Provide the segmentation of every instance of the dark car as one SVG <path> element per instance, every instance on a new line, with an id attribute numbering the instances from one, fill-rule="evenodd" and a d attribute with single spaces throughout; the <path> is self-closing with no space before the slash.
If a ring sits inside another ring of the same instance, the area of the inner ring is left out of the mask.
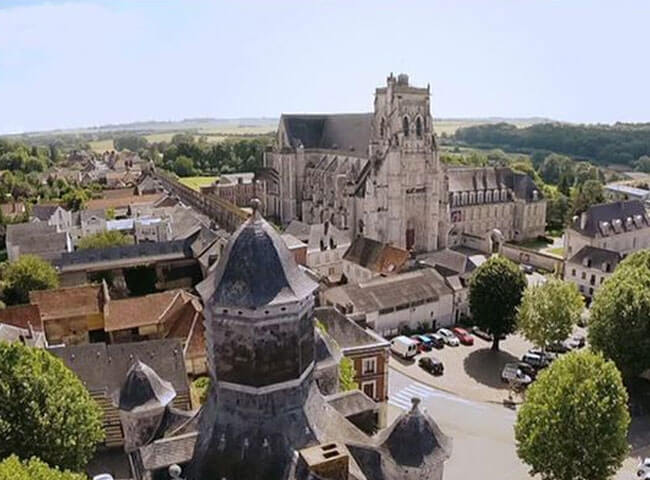
<path id="1" fill-rule="evenodd" d="M 436 333 L 430 333 L 426 335 L 431 341 L 433 347 L 437 349 L 441 349 L 444 348 L 444 340 L 441 336 Z"/>
<path id="2" fill-rule="evenodd" d="M 518 362 L 517 366 L 522 373 L 529 376 L 532 380 L 536 379 L 537 371 L 534 367 L 527 363 L 523 362 Z"/>
<path id="3" fill-rule="evenodd" d="M 421 368 L 430 373 L 436 375 L 442 375 L 444 371 L 444 367 L 441 361 L 433 357 L 424 357 L 419 360 L 418 364 Z"/>
<path id="4" fill-rule="evenodd" d="M 549 352 L 563 354 L 561 353 L 566 353 L 572 350 L 571 346 L 566 341 L 564 342 L 553 342 L 549 344 L 545 349 Z"/>

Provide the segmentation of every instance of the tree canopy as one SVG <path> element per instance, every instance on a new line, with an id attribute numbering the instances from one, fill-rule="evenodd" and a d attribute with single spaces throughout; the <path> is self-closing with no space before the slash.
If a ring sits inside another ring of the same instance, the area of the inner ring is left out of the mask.
<path id="1" fill-rule="evenodd" d="M 0 459 L 13 454 L 25 459 L 37 456 L 52 466 L 77 471 L 83 469 L 95 451 L 95 446 L 104 436 L 101 419 L 102 412 L 78 378 L 56 357 L 42 349 L 28 347 L 18 342 L 9 344 L 0 342 L 0 439 Z"/>
<path id="2" fill-rule="evenodd" d="M 32 255 L 22 255 L 14 262 L 10 263 L 5 266 L 2 274 L 3 294 L 3 300 L 8 305 L 28 303 L 29 299 L 29 292 L 33 290 L 40 290 L 56 288 L 59 284 L 56 270 L 47 262 L 39 257 Z"/>
<path id="3" fill-rule="evenodd" d="M 104 248 L 116 246 L 128 245 L 133 243 L 133 238 L 116 230 L 105 231 L 100 232 L 83 237 L 78 241 L 78 249 L 85 249 Z"/>
<path id="4" fill-rule="evenodd" d="M 579 215 L 593 205 L 604 202 L 605 199 L 603 185 L 599 180 L 587 180 L 586 182 L 575 187 L 572 191 L 571 199 L 572 209 L 571 215 Z"/>
<path id="5" fill-rule="evenodd" d="M 619 264 L 615 271 L 600 287 L 595 296 L 591 309 L 588 335 L 591 346 L 613 360 L 627 379 L 638 375 L 650 367 L 650 250 L 643 250 L 631 254 Z"/>
<path id="6" fill-rule="evenodd" d="M 471 313 L 474 322 L 493 336 L 493 349 L 498 350 L 500 337 L 513 332 L 516 326 L 516 310 L 520 303 L 526 284 L 525 274 L 511 261 L 500 255 L 494 255 L 475 270 L 470 280 L 469 299 Z"/>
<path id="7" fill-rule="evenodd" d="M 544 349 L 551 343 L 564 341 L 571 333 L 574 326 L 579 319 L 584 306 L 584 301 L 575 284 L 552 278 L 540 285 L 527 287 L 524 293 L 521 304 L 518 309 L 517 320 L 518 329 L 523 333 L 524 337 L 537 346 Z"/>
<path id="8" fill-rule="evenodd" d="M 563 356 L 542 372 L 528 390 L 524 404 L 519 409 L 515 426 L 518 456 L 531 467 L 531 474 L 540 474 L 544 480 L 607 480 L 617 471 L 628 452 L 627 432 L 630 419 L 627 407 L 627 394 L 616 366 L 599 355 L 586 350 L 567 354 Z"/>
<path id="9" fill-rule="evenodd" d="M 146 138 L 141 136 L 135 135 L 126 135 L 120 136 L 114 139 L 114 145 L 116 150 L 120 151 L 125 150 L 129 150 L 133 152 L 137 152 L 142 149 L 146 148 L 149 144 Z"/>
<path id="10" fill-rule="evenodd" d="M 46 463 L 35 457 L 25 461 L 21 461 L 16 455 L 11 455 L 0 462 L 0 480 L 87 480 L 87 477 L 83 474 L 71 472 L 66 470 L 62 471 L 56 468 L 49 467 Z"/>

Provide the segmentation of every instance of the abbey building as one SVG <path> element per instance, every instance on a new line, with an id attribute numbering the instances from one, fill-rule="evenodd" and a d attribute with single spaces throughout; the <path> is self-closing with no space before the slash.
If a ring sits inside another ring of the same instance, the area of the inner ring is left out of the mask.
<path id="1" fill-rule="evenodd" d="M 503 167 L 471 168 L 452 168 L 441 164 L 430 106 L 430 89 L 411 86 L 407 75 L 401 73 L 397 78 L 390 74 L 386 86 L 375 89 L 374 112 L 365 114 L 288 115 L 281 116 L 275 148 L 265 154 L 265 213 L 284 225 L 295 219 L 311 224 L 329 222 L 355 236 L 360 235 L 417 252 L 428 252 L 461 244 L 463 236 L 483 236 L 497 228 L 506 241 L 518 241 L 544 234 L 546 204 L 536 185 L 528 176 Z"/>

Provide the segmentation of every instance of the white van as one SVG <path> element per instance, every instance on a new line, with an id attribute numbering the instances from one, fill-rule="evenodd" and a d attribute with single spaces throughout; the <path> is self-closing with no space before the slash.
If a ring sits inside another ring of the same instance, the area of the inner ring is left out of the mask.
<path id="1" fill-rule="evenodd" d="M 399 355 L 405 359 L 409 359 L 414 357 L 417 353 L 418 349 L 417 343 L 413 340 L 405 336 L 399 336 L 391 339 L 391 351 L 395 354 Z"/>

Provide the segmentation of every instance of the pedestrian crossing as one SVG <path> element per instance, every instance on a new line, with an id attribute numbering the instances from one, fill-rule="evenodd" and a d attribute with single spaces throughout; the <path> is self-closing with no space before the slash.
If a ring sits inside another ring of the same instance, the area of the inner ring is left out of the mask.
<path id="1" fill-rule="evenodd" d="M 389 398 L 387 403 L 406 411 L 410 410 L 412 406 L 412 398 L 417 397 L 423 400 L 430 398 L 442 398 L 474 407 L 483 410 L 484 406 L 449 393 L 432 388 L 419 382 L 414 381 L 395 393 L 389 392 Z"/>

